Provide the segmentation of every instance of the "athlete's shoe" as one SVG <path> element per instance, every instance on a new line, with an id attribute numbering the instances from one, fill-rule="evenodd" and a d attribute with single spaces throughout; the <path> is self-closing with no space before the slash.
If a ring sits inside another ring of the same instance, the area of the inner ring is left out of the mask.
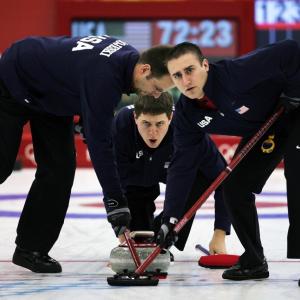
<path id="1" fill-rule="evenodd" d="M 16 247 L 13 257 L 12 262 L 15 264 L 28 269 L 32 271 L 32 272 L 41 273 L 58 273 L 62 272 L 62 269 L 60 263 L 52 258 L 47 254 L 35 251 L 32 251 L 20 248 L 21 247 Z"/>
<path id="2" fill-rule="evenodd" d="M 222 277 L 223 279 L 238 280 L 260 279 L 269 278 L 268 265 L 265 259 L 264 262 L 260 265 L 255 266 L 250 268 L 246 268 L 242 267 L 240 263 L 238 263 L 223 272 Z"/>

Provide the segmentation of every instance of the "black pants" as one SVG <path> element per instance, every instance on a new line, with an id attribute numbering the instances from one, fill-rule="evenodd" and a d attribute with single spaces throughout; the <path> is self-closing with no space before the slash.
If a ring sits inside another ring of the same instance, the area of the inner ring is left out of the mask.
<path id="1" fill-rule="evenodd" d="M 130 226 L 130 230 L 149 230 L 154 231 L 156 235 L 160 228 L 163 212 L 154 219 L 155 205 L 154 201 L 160 193 L 159 186 L 158 184 L 151 187 L 128 187 L 126 195 L 128 200 L 129 207 L 132 217 L 132 221 Z M 187 200 L 185 208 L 185 213 L 194 204 L 208 187 L 211 182 L 199 171 L 195 179 Z M 215 220 L 215 228 L 221 229 L 229 234 L 231 225 L 224 202 L 222 197 L 216 197 L 215 209 L 216 213 Z M 178 240 L 175 245 L 177 249 L 183 251 L 190 232 L 194 218 L 190 219 L 179 233 Z M 221 195 L 221 189 L 217 192 Z"/>
<path id="2" fill-rule="evenodd" d="M 300 165 L 300 153 L 295 146 L 300 145 L 300 111 L 298 110 L 288 116 L 283 116 L 268 132 L 240 163 L 223 184 L 225 201 L 235 230 L 245 250 L 240 260 L 241 264 L 245 266 L 254 266 L 260 264 L 264 257 L 263 248 L 261 243 L 258 219 L 255 203 L 255 197 L 254 193 L 260 193 L 265 183 L 282 158 L 284 157 L 285 161 L 285 174 L 287 182 L 288 203 L 290 227 L 288 237 L 288 257 L 296 257 L 300 258 L 300 207 L 299 190 L 297 184 Z M 261 150 L 262 142 L 266 140 L 269 136 L 274 134 L 275 148 L 270 154 L 265 153 Z M 236 152 L 238 152 L 248 140 L 243 138 Z"/>
<path id="3" fill-rule="evenodd" d="M 128 207 L 129 207 L 132 219 L 130 225 L 130 231 L 156 231 L 157 229 L 154 230 L 154 214 L 156 207 L 154 202 L 159 195 L 160 191 L 159 184 L 148 187 L 134 186 L 128 186 L 126 190 L 126 195 L 128 202 Z"/>
<path id="4" fill-rule="evenodd" d="M 68 205 L 76 167 L 73 131 L 73 117 L 59 117 L 34 111 L 14 101 L 9 94 L 1 82 L 0 84 L 0 183 L 3 183 L 12 172 L 22 136 L 23 127 L 28 121 L 30 122 L 35 159 L 37 164 L 37 168 L 34 180 L 28 194 L 18 225 L 16 243 L 19 247 L 48 253 L 47 252 L 51 249 L 58 237 L 63 224 Z"/>

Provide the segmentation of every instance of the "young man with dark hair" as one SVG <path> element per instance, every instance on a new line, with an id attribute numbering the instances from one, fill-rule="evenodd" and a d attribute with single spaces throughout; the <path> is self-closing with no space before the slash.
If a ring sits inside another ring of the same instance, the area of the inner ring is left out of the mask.
<path id="1" fill-rule="evenodd" d="M 142 95 L 151 95 L 156 98 L 164 91 L 174 86 L 162 61 L 171 47 L 165 46 L 154 47 L 142 55 L 142 62 L 137 50 L 123 41 L 104 35 L 72 38 L 64 37 L 31 37 L 17 42 L 4 52 L 0 61 L 0 183 L 4 182 L 13 170 L 25 123 L 30 122 L 37 169 L 34 181 L 28 194 L 17 229 L 16 248 L 13 258 L 13 263 L 29 269 L 34 272 L 62 272 L 59 262 L 49 257 L 48 253 L 57 239 L 63 224 L 68 205 L 75 172 L 75 155 L 73 125 L 73 115 L 82 115 L 87 145 L 94 168 L 104 193 L 104 201 L 108 218 L 117 236 L 127 227 L 131 219 L 126 199 L 123 194 L 115 164 L 111 140 L 111 127 L 115 109 L 123 93 L 137 92 Z"/>
<path id="2" fill-rule="evenodd" d="M 285 175 L 287 183 L 289 222 L 287 258 L 300 258 L 300 206 L 297 174 L 300 168 L 300 112 L 299 108 L 300 100 L 300 53 L 298 44 L 290 39 L 263 47 L 238 58 L 225 60 L 210 64 L 196 45 L 185 42 L 174 47 L 168 54 L 167 65 L 171 78 L 182 94 L 176 106 L 174 121 L 174 134 L 175 154 L 169 169 L 164 210 L 165 218 L 169 220 L 179 217 L 185 204 L 183 200 L 188 193 L 199 164 L 214 175 L 218 173 L 215 163 L 216 151 L 212 149 L 208 134 L 212 133 L 241 136 L 242 139 L 237 151 L 243 146 L 280 104 L 286 106 L 286 114 L 271 128 L 262 141 L 272 138 L 275 146 L 271 151 L 263 151 L 262 144 L 256 145 L 231 174 L 223 184 L 225 201 L 235 230 L 245 250 L 237 264 L 222 274 L 225 279 L 239 280 L 265 278 L 269 276 L 268 267 L 260 239 L 259 226 L 254 193 L 260 193 L 266 181 L 283 157 L 285 161 Z M 174 225 L 167 221 L 165 225 L 171 232 Z M 163 241 L 167 236 L 162 230 L 160 237 Z"/>
<path id="3" fill-rule="evenodd" d="M 135 102 L 135 104 L 124 108 L 116 115 L 113 128 L 113 138 L 118 170 L 120 175 L 122 189 L 128 201 L 128 205 L 132 218 L 129 227 L 130 231 L 144 230 L 158 232 L 161 224 L 161 214 L 154 219 L 154 214 L 156 207 L 154 202 L 160 194 L 160 188 L 159 183 L 166 183 L 167 176 L 167 172 L 173 152 L 173 127 L 171 121 L 173 113 L 173 103 L 172 96 L 168 93 L 163 93 L 159 98 L 154 100 L 152 96 L 147 96 L 139 97 Z M 215 194 L 215 217 L 214 234 L 210 243 L 209 250 L 211 254 L 222 254 L 226 253 L 225 239 L 226 232 L 228 235 L 230 231 L 230 223 L 221 193 L 221 189 L 218 189 Z M 206 190 L 213 178 L 205 170 L 200 167 L 196 174 L 188 196 L 187 197 L 185 210 L 192 206 L 202 193 Z M 175 245 L 179 250 L 183 250 L 191 228 L 193 220 L 191 220 L 182 230 Z M 224 168 L 226 164 L 219 153 L 215 162 L 220 170 Z"/>

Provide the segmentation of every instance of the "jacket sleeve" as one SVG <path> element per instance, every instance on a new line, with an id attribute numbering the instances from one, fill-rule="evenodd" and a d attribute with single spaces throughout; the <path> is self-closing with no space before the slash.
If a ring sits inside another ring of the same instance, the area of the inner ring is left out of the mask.
<path id="1" fill-rule="evenodd" d="M 282 50 L 281 57 L 281 63 L 282 69 L 286 79 L 286 85 L 284 89 L 284 93 L 290 97 L 295 97 L 300 98 L 300 51 L 299 44 L 295 41 L 290 40 L 285 42 L 286 48 Z"/>
<path id="2" fill-rule="evenodd" d="M 225 204 L 225 200 L 223 195 L 223 191 L 222 184 L 220 187 L 216 189 L 214 196 L 215 202 L 215 216 L 214 229 L 220 229 L 226 232 L 227 236 L 231 231 L 231 223 L 227 208 Z"/>
<path id="3" fill-rule="evenodd" d="M 182 113 L 175 111 L 174 122 L 174 143 L 175 151 L 169 168 L 167 177 L 166 196 L 164 207 L 164 216 L 171 217 L 181 218 L 184 213 L 184 208 L 186 202 L 197 172 L 200 169 L 207 178 L 212 180 L 216 178 L 222 170 L 224 170 L 226 164 L 222 156 L 209 136 L 193 126 Z"/>
<path id="4" fill-rule="evenodd" d="M 279 70 L 283 77 L 283 84 L 284 88 L 283 92 L 287 95 L 291 97 L 300 97 L 300 51 L 299 46 L 297 42 L 293 40 L 287 40 L 272 44 L 266 48 L 265 53 L 265 59 L 271 60 L 268 67 L 266 68 L 266 72 L 272 72 L 275 68 Z M 274 70 L 275 73 L 278 70 Z"/>
<path id="5" fill-rule="evenodd" d="M 117 170 L 115 158 L 113 152 L 111 131 L 114 114 L 114 110 L 120 100 L 121 94 L 122 94 L 117 80 L 108 72 L 101 70 L 102 72 L 86 74 L 83 78 L 81 84 L 81 96 L 83 123 L 85 130 L 87 144 L 93 166 L 99 181 L 102 187 L 104 196 L 122 201 L 123 195 L 121 189 L 119 176 Z"/>
<path id="6" fill-rule="evenodd" d="M 274 85 L 280 84 L 283 88 L 283 92 L 290 97 L 300 96 L 300 51 L 298 43 L 292 40 L 285 40 L 283 41 L 267 45 L 265 47 L 259 48 L 247 54 L 235 59 L 226 61 L 227 65 L 227 74 L 223 74 L 222 76 L 229 76 L 230 84 L 231 86 L 235 86 L 237 90 L 243 91 L 248 90 L 265 81 L 272 79 L 274 80 Z"/>

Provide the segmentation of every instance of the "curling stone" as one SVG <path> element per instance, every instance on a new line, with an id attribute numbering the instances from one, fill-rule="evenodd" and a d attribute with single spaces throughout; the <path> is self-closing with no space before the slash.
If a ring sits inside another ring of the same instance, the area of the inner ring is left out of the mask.
<path id="1" fill-rule="evenodd" d="M 136 271 L 136 267 L 131 255 L 130 250 L 125 242 L 117 247 L 112 249 L 110 255 L 110 266 L 113 271 L 117 273 L 132 272 Z M 154 243 L 149 242 L 149 238 L 154 236 L 154 232 L 137 231 L 130 234 L 134 242 L 134 246 L 139 257 L 142 263 L 152 252 L 157 245 Z M 163 250 L 163 253 L 159 254 L 154 260 L 148 267 L 145 271 L 153 273 L 166 273 L 170 265 L 170 252 L 167 250 Z"/>

